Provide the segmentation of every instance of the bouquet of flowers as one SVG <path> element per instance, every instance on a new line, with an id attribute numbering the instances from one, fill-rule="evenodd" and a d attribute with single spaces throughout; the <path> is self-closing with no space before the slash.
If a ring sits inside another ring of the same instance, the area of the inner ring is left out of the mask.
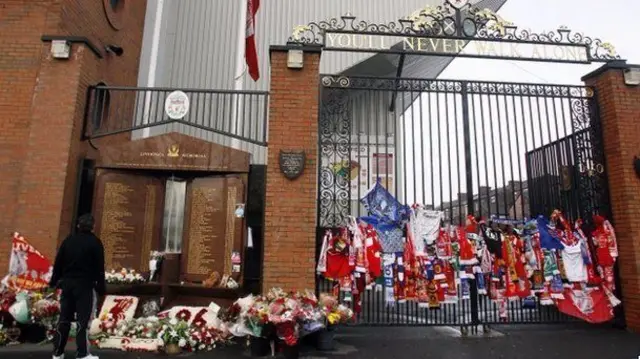
<path id="1" fill-rule="evenodd" d="M 320 300 L 321 304 L 322 310 L 326 318 L 327 322 L 329 326 L 346 323 L 353 318 L 353 311 L 348 307 L 342 304 L 339 304 L 337 299 L 335 297 L 327 295 L 322 295 Z"/>
<path id="2" fill-rule="evenodd" d="M 140 338 L 141 339 L 148 339 L 157 338 L 162 328 L 163 323 L 156 317 L 149 317 L 147 318 L 139 318 L 122 322 L 117 328 L 116 335 L 120 337 L 128 337 L 134 339 Z"/>
<path id="3" fill-rule="evenodd" d="M 257 297 L 249 308 L 245 316 L 245 323 L 251 332 L 253 336 L 258 337 L 266 337 L 270 334 L 264 332 L 264 328 L 269 322 L 269 304 L 264 297 Z"/>
<path id="4" fill-rule="evenodd" d="M 217 343 L 225 342 L 226 339 L 221 331 L 211 326 L 205 327 L 192 327 L 190 331 L 190 336 L 188 344 L 187 350 L 192 352 L 199 351 L 208 351 L 216 348 Z"/>
<path id="5" fill-rule="evenodd" d="M 8 290 L 0 292 L 0 312 L 8 312 L 10 307 L 15 303 L 16 299 L 16 293 L 13 291 Z"/>
<path id="6" fill-rule="evenodd" d="M 307 290 L 307 291 L 296 293 L 296 297 L 300 304 L 300 318 L 302 326 L 301 335 L 302 336 L 309 334 L 324 328 L 325 314 L 320 306 L 317 298 L 313 292 Z"/>
<path id="7" fill-rule="evenodd" d="M 190 328 L 187 322 L 183 321 L 179 321 L 174 318 L 162 324 L 158 337 L 162 342 L 165 347 L 171 345 L 176 345 L 181 348 L 185 348 L 187 345 L 190 338 Z"/>
<path id="8" fill-rule="evenodd" d="M 119 271 L 113 270 L 105 273 L 105 279 L 108 284 L 134 284 L 143 283 L 147 280 L 139 273 L 132 269 L 123 268 Z"/>
<path id="9" fill-rule="evenodd" d="M 31 316 L 32 322 L 44 326 L 47 331 L 47 339 L 51 340 L 55 332 L 55 328 L 60 312 L 60 304 L 58 300 L 50 296 L 38 300 L 33 303 L 31 307 Z"/>

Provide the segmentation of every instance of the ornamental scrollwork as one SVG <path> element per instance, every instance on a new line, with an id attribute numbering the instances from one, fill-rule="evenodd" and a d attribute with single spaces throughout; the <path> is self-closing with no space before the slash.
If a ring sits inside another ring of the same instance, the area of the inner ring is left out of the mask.
<path id="1" fill-rule="evenodd" d="M 349 163 L 351 152 L 351 126 L 349 102 L 349 97 L 344 89 L 337 88 L 323 93 L 321 111 L 319 115 L 319 156 L 320 160 L 318 196 L 318 206 L 319 226 L 326 227 L 338 227 L 342 225 L 350 213 L 350 179 L 342 174 L 340 165 L 345 162 Z"/>
<path id="2" fill-rule="evenodd" d="M 361 20 L 350 14 L 337 18 L 296 26 L 288 40 L 288 44 L 325 46 L 325 32 L 355 33 L 377 35 L 408 36 L 421 36 L 437 38 L 452 38 L 469 40 L 518 41 L 540 45 L 581 45 L 588 49 L 590 61 L 608 61 L 621 59 L 615 48 L 611 43 L 573 31 L 565 26 L 561 26 L 556 30 L 550 31 L 534 32 L 528 29 L 521 29 L 489 9 L 483 9 L 468 5 L 460 7 L 454 7 L 448 1 L 438 6 L 428 6 L 413 13 L 401 19 L 387 23 L 371 23 Z"/>

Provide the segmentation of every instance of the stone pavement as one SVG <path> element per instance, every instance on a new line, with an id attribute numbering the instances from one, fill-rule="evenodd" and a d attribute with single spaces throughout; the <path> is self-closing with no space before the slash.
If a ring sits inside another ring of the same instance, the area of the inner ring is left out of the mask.
<path id="1" fill-rule="evenodd" d="M 301 359 L 356 359 L 360 358 L 375 359 L 411 358 L 420 359 L 430 358 L 439 359 L 607 359 L 640 359 L 640 336 L 616 329 L 578 324 L 570 326 L 566 325 L 540 325 L 495 327 L 490 333 L 464 337 L 454 328 L 364 327 L 342 329 L 336 337 L 337 342 L 335 351 L 330 353 L 307 351 L 301 355 Z M 0 359 L 37 358 L 46 358 L 49 354 L 50 346 L 24 345 L 0 349 Z M 213 357 L 221 359 L 249 358 L 248 354 L 237 348 L 226 348 L 209 353 L 180 355 L 180 357 Z M 96 351 L 102 359 L 145 359 L 160 356 L 155 354 L 126 353 L 114 351 Z"/>

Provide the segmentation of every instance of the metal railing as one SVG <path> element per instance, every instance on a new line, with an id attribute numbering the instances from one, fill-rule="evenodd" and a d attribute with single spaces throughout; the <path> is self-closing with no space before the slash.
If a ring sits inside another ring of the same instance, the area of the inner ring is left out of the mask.
<path id="1" fill-rule="evenodd" d="M 194 89 L 158 88 L 110 86 L 91 86 L 88 91 L 83 134 L 85 138 L 96 138 L 136 131 L 147 132 L 147 135 L 175 131 L 176 126 L 185 126 L 197 131 L 210 132 L 256 145 L 267 146 L 268 92 Z M 188 103 L 186 114 L 178 119 L 171 119 L 165 110 L 168 96 L 176 91 L 180 91 L 187 95 Z"/>

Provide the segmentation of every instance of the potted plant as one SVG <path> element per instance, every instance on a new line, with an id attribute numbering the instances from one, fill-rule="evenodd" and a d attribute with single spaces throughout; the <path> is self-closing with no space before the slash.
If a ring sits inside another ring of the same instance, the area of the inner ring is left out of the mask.
<path id="1" fill-rule="evenodd" d="M 189 324 L 183 321 L 179 321 L 175 319 L 171 319 L 162 326 L 158 336 L 164 346 L 166 353 L 171 355 L 178 354 L 186 347 L 190 338 L 190 331 Z"/>

